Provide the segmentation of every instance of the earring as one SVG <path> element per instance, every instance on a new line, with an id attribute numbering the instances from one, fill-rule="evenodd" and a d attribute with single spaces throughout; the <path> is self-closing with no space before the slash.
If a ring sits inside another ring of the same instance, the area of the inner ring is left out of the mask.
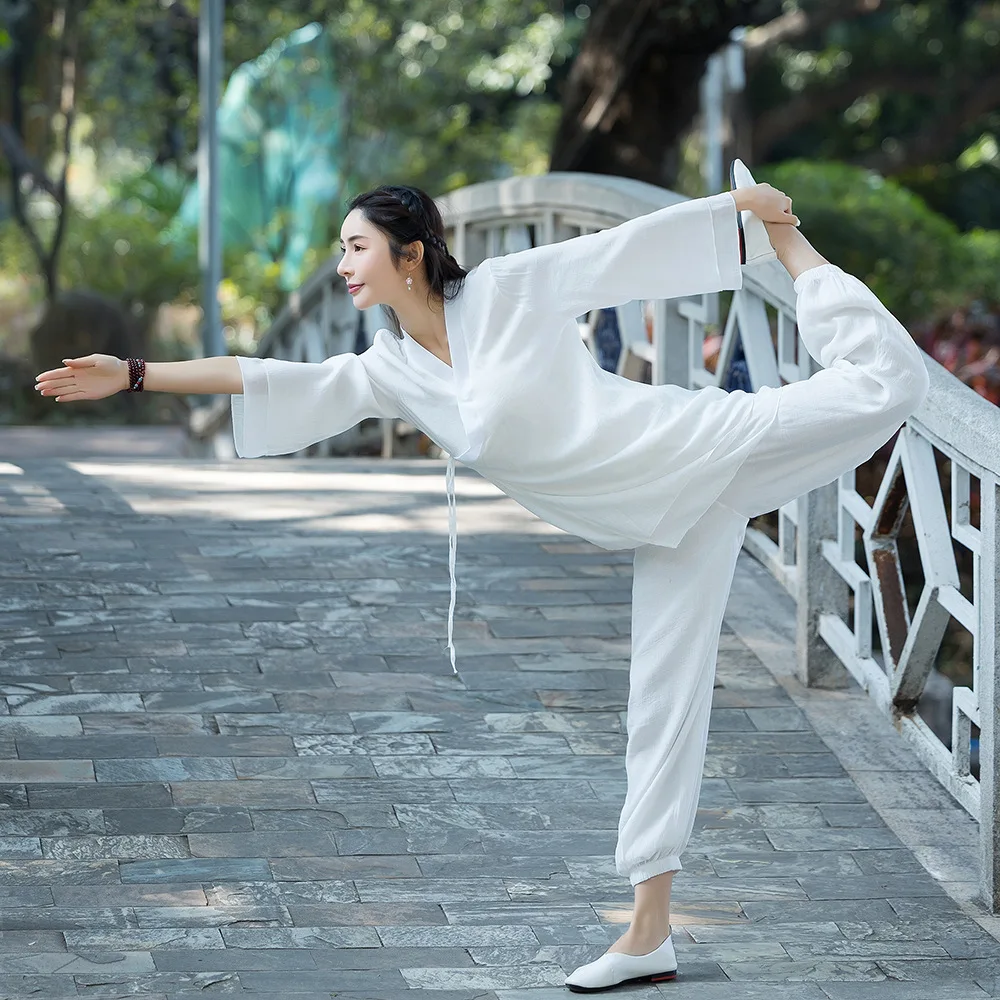
<path id="1" fill-rule="evenodd" d="M 406 283 L 408 291 L 412 291 L 413 279 L 411 275 L 406 278 Z"/>

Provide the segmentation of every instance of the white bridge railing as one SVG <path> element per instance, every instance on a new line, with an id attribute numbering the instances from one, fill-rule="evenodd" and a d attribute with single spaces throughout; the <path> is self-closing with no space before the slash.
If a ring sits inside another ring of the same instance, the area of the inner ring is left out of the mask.
<path id="1" fill-rule="evenodd" d="M 901 430 L 871 506 L 856 490 L 854 472 L 779 509 L 776 541 L 752 526 L 744 544 L 798 601 L 798 670 L 804 684 L 842 687 L 845 667 L 921 757 L 931 772 L 981 824 L 982 896 L 992 911 L 1000 910 L 1000 826 L 998 822 L 1000 659 L 997 636 L 1000 625 L 1000 487 L 1000 411 L 925 355 L 932 388 L 924 404 Z M 691 388 L 723 384 L 738 342 L 742 347 L 753 389 L 807 378 L 816 368 L 795 330 L 795 293 L 785 269 L 774 263 L 748 272 L 740 292 L 628 305 L 617 310 L 623 345 L 618 374 L 635 378 L 650 365 L 653 383 L 675 383 Z M 455 191 L 440 199 L 454 256 L 468 267 L 489 257 L 602 229 L 685 198 L 632 179 L 568 173 L 486 182 Z M 315 361 L 354 345 L 340 346 L 357 317 L 335 272 L 337 260 L 333 257 L 303 286 L 298 299 L 261 346 L 260 355 Z M 951 747 L 945 744 L 915 711 L 951 618 L 972 634 L 971 683 L 953 689 Z M 925 583 L 914 613 L 910 615 L 896 540 L 908 509 L 912 515 Z M 971 597 L 961 592 L 955 545 L 971 552 L 973 579 Z M 198 436 L 225 438 L 228 403 L 200 425 Z M 714 374 L 702 363 L 705 337 L 721 333 L 722 339 Z M 971 773 L 972 727 L 980 730 L 978 781 Z M 933 449 L 945 457 L 951 485 L 945 498 Z M 866 553 L 863 566 L 854 557 L 859 533 Z M 385 432 L 383 454 L 392 455 L 392 435 Z M 974 486 L 978 486 L 978 524 L 973 517 Z M 874 627 L 882 653 L 873 651 Z"/>

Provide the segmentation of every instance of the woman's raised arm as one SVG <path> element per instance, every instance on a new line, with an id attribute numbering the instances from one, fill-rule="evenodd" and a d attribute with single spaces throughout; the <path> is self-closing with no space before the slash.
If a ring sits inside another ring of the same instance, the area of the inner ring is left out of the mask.
<path id="1" fill-rule="evenodd" d="M 64 367 L 43 372 L 36 377 L 36 388 L 42 396 L 54 396 L 57 402 L 101 399 L 127 389 L 129 382 L 128 366 L 124 360 L 110 355 L 93 354 L 85 357 L 63 360 Z M 186 394 L 243 394 L 243 380 L 238 359 L 230 355 L 173 362 L 146 362 L 143 384 L 144 390 Z"/>
<path id="2" fill-rule="evenodd" d="M 545 312 L 579 317 L 594 308 L 619 305 L 632 300 L 668 298 L 741 287 L 742 278 L 737 229 L 737 211 L 748 209 L 767 221 L 797 223 L 797 218 L 787 209 L 791 200 L 768 184 L 758 184 L 753 187 L 679 202 L 601 231 L 489 259 L 488 267 L 501 294 L 516 303 Z"/>

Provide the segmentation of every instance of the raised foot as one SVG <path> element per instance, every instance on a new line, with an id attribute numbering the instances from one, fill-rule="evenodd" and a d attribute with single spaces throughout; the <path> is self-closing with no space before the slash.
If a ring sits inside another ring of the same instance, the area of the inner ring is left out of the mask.
<path id="1" fill-rule="evenodd" d="M 776 259 L 777 254 L 773 245 L 769 238 L 769 233 L 762 220 L 748 209 L 737 213 L 737 220 L 741 262 L 745 266 L 752 266 Z M 741 160 L 734 158 L 729 169 L 732 191 L 754 186 L 756 182 L 749 170 Z"/>

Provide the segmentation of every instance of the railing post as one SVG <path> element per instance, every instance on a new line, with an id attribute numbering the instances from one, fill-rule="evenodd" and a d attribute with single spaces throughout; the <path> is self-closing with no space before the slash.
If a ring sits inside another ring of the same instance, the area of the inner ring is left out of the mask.
<path id="1" fill-rule="evenodd" d="M 1000 486 L 994 478 L 985 476 L 980 481 L 980 515 L 981 551 L 976 568 L 979 575 L 978 621 L 979 667 L 974 682 L 978 695 L 980 719 L 980 828 L 982 899 L 992 913 L 1000 910 L 1000 830 L 998 826 L 998 809 L 1000 805 L 1000 748 L 998 744 L 997 718 L 1000 695 L 1000 645 L 997 634 L 1000 623 L 1000 583 L 997 578 L 1000 565 Z"/>
<path id="2" fill-rule="evenodd" d="M 849 587 L 825 557 L 822 550 L 823 540 L 838 538 L 838 485 L 837 481 L 798 497 L 796 534 L 797 602 L 796 657 L 798 678 L 805 686 L 830 689 L 847 687 L 849 673 L 819 633 L 821 615 L 833 614 L 846 620 L 848 612 Z M 820 367 L 808 354 L 802 377 L 807 377 Z"/>
<path id="3" fill-rule="evenodd" d="M 846 619 L 848 608 L 848 587 L 822 554 L 822 540 L 836 537 L 837 525 L 838 486 L 834 483 L 810 492 L 799 498 L 796 549 L 797 575 L 797 676 L 805 686 L 824 688 L 841 688 L 847 685 L 848 671 L 819 634 L 820 615 L 835 614 Z"/>
<path id="4" fill-rule="evenodd" d="M 679 313 L 677 300 L 656 300 L 653 304 L 653 335 L 654 355 L 652 384 L 673 384 L 689 388 L 691 368 L 689 326 L 688 320 Z"/>
<path id="5" fill-rule="evenodd" d="M 381 456 L 384 460 L 393 458 L 395 421 L 393 418 L 381 418 L 382 445 Z"/>

